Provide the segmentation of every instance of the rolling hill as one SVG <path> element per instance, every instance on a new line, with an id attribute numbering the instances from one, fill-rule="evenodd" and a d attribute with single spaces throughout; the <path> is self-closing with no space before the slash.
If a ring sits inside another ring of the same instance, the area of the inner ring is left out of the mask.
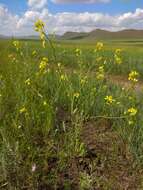
<path id="1" fill-rule="evenodd" d="M 139 40 L 143 40 L 143 30 L 128 29 L 114 32 L 105 30 L 97 29 L 90 32 L 71 32 L 69 31 L 60 36 L 61 35 L 55 35 L 54 39 L 59 40 L 83 40 L 87 41 L 98 40 L 120 40 L 120 39 L 124 40 L 124 39 L 128 40 L 128 39 L 132 40 L 134 39 Z M 17 36 L 12 38 L 18 39 L 22 39 L 39 40 L 39 36 Z M 3 36 L 5 35 L 0 35 L 0 39 L 8 39 L 13 37 Z M 53 38 L 53 35 L 49 35 L 51 34 L 47 35 L 51 38 Z"/>
<path id="2" fill-rule="evenodd" d="M 94 30 L 90 32 L 86 33 L 80 32 L 66 32 L 62 37 L 61 35 L 61 39 L 66 40 L 82 40 L 80 39 L 85 40 L 105 40 L 122 39 L 143 39 L 143 30 L 135 30 L 133 29 L 125 30 L 114 32 L 113 32 L 99 29 L 95 29 L 97 30 Z"/>

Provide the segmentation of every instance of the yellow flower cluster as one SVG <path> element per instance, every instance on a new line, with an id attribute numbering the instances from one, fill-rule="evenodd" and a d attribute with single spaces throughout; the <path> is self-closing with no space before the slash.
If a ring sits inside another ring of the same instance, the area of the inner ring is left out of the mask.
<path id="1" fill-rule="evenodd" d="M 115 60 L 115 63 L 119 65 L 122 64 L 122 60 L 121 57 L 120 57 L 116 55 L 114 56 Z"/>
<path id="2" fill-rule="evenodd" d="M 122 50 L 120 49 L 116 49 L 115 51 L 114 60 L 115 58 L 115 63 L 119 65 L 122 64 L 122 60 L 121 55 Z"/>
<path id="3" fill-rule="evenodd" d="M 35 23 L 35 31 L 40 32 L 42 32 L 44 29 L 45 25 L 43 21 L 39 19 L 39 21 L 38 19 Z"/>
<path id="4" fill-rule="evenodd" d="M 81 77 L 80 82 L 82 86 L 86 84 L 87 80 L 87 76 L 86 76 L 82 78 Z"/>
<path id="5" fill-rule="evenodd" d="M 28 112 L 26 111 L 28 110 L 24 107 L 23 107 L 19 110 L 20 114 Z"/>
<path id="6" fill-rule="evenodd" d="M 103 50 L 104 44 L 102 42 L 98 42 L 96 45 L 95 53 L 97 51 L 99 51 Z"/>
<path id="7" fill-rule="evenodd" d="M 98 71 L 96 73 L 96 78 L 99 80 L 103 80 L 105 76 L 104 66 L 100 66 L 98 69 Z"/>
<path id="8" fill-rule="evenodd" d="M 135 71 L 132 71 L 129 73 L 128 80 L 133 82 L 135 83 L 138 82 L 139 73 Z"/>
<path id="9" fill-rule="evenodd" d="M 130 116 L 135 116 L 137 113 L 137 109 L 136 109 L 132 107 L 133 108 L 129 108 L 128 111 L 127 111 Z"/>
<path id="10" fill-rule="evenodd" d="M 45 74 L 48 64 L 48 58 L 44 57 L 43 56 L 41 63 L 40 61 L 39 68 L 40 72 L 44 72 Z"/>
<path id="11" fill-rule="evenodd" d="M 104 98 L 106 102 L 106 104 L 109 104 L 107 105 L 114 103 L 115 101 L 115 99 L 110 95 L 111 96 L 107 96 Z"/>
<path id="12" fill-rule="evenodd" d="M 78 99 L 80 95 L 78 92 L 75 92 L 73 96 L 75 96 L 73 97 Z"/>
<path id="13" fill-rule="evenodd" d="M 13 41 L 13 44 L 17 51 L 19 51 L 20 47 L 20 42 L 18 41 Z"/>
<path id="14" fill-rule="evenodd" d="M 122 49 L 116 49 L 115 52 L 116 55 L 121 55 Z"/>
<path id="15" fill-rule="evenodd" d="M 31 85 L 31 80 L 28 78 L 25 82 L 26 85 L 29 86 Z"/>
<path id="16" fill-rule="evenodd" d="M 67 79 L 67 75 L 66 74 L 62 74 L 60 77 L 61 82 L 62 81 L 66 81 Z"/>
<path id="17" fill-rule="evenodd" d="M 81 50 L 77 48 L 75 51 L 75 53 L 77 57 L 81 55 L 82 53 L 82 51 Z"/>
<path id="18" fill-rule="evenodd" d="M 40 34 L 40 38 L 42 42 L 43 47 L 45 48 L 46 44 L 46 40 L 44 28 L 45 26 L 44 22 L 41 20 L 37 20 L 35 23 L 35 31 L 39 32 Z"/>

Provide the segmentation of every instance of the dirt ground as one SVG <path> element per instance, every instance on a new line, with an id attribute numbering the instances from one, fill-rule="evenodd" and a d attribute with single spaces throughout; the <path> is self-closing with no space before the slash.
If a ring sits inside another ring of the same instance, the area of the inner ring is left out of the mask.
<path id="1" fill-rule="evenodd" d="M 71 163 L 69 171 L 71 179 L 74 185 L 74 189 L 79 189 L 79 176 L 81 172 L 87 174 L 91 179 L 91 186 L 89 190 L 139 190 L 143 189 L 141 186 L 141 181 L 142 181 L 141 177 L 143 171 L 138 168 L 134 164 L 133 158 L 131 154 L 127 150 L 126 144 L 123 143 L 121 139 L 113 129 L 112 130 L 111 124 L 108 120 L 102 119 L 98 121 L 90 121 L 85 123 L 82 131 L 81 138 L 84 143 L 86 147 L 87 153 L 84 158 L 75 158 Z"/>

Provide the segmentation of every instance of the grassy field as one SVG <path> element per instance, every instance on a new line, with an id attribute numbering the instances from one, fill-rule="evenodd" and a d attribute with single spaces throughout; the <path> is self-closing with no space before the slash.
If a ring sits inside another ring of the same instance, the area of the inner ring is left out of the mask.
<path id="1" fill-rule="evenodd" d="M 143 92 L 136 90 L 136 84 L 142 86 L 143 60 L 143 41 L 132 40 L 108 41 L 103 42 L 104 44 L 97 42 L 85 42 L 61 41 L 53 43 L 54 49 L 47 43 L 46 48 L 43 48 L 40 41 L 26 40 L 14 41 L 16 40 L 1 40 L 0 43 L 0 149 L 0 189 L 13 190 L 55 190 L 59 189 L 72 190 L 117 190 L 136 190 L 143 189 L 142 169 L 143 161 L 143 100 Z M 111 80 L 114 76 L 118 76 L 122 77 L 122 82 Z M 128 82 L 124 87 L 124 80 Z"/>

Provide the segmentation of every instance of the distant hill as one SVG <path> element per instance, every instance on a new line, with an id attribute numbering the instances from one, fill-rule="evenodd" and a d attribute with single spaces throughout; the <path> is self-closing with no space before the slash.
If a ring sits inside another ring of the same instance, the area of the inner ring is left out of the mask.
<path id="1" fill-rule="evenodd" d="M 5 39 L 9 38 L 9 37 L 2 35 L 0 35 L 0 39 Z"/>
<path id="2" fill-rule="evenodd" d="M 110 40 L 127 39 L 143 39 L 143 30 L 139 30 L 131 29 L 123 30 L 114 32 L 105 30 L 97 29 L 90 32 L 67 32 L 60 36 L 61 35 L 54 35 L 56 36 L 50 35 L 48 35 L 50 39 L 51 38 L 57 40 L 90 40 Z M 13 38 L 17 39 L 21 39 L 39 40 L 39 36 L 18 36 Z M 9 37 L 2 35 L 0 35 L 0 39 L 8 39 L 13 37 Z"/>
<path id="3" fill-rule="evenodd" d="M 133 29 L 125 30 L 114 32 L 113 32 L 99 29 L 95 29 L 97 30 L 94 30 L 90 32 L 86 33 L 80 32 L 66 32 L 62 37 L 61 35 L 61 39 L 68 40 L 76 40 L 80 39 L 89 40 L 105 40 L 122 39 L 143 39 L 143 30 L 135 30 Z"/>
<path id="4" fill-rule="evenodd" d="M 60 39 L 69 40 L 83 39 L 87 37 L 88 37 L 88 33 L 80 32 L 66 32 L 65 34 L 60 37 Z"/>

